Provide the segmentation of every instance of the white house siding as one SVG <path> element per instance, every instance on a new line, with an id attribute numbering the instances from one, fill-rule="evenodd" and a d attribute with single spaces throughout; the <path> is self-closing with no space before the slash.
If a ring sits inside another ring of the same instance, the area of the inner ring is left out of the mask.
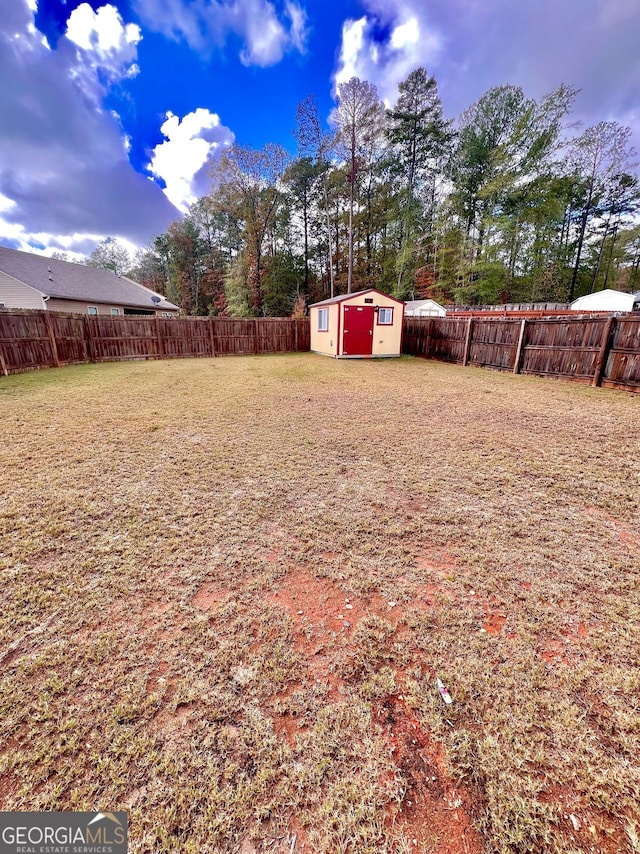
<path id="1" fill-rule="evenodd" d="M 5 307 L 10 308 L 42 309 L 45 308 L 45 302 L 40 292 L 5 273 L 0 270 L 0 304 L 4 304 Z"/>

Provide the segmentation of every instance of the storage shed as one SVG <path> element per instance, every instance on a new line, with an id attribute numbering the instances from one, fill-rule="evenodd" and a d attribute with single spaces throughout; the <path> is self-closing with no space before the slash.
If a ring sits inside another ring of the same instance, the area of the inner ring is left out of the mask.
<path id="1" fill-rule="evenodd" d="M 311 347 L 312 352 L 339 358 L 396 357 L 400 355 L 404 312 L 404 303 L 375 289 L 371 288 L 354 293 L 345 294 L 310 305 Z"/>
<path id="2" fill-rule="evenodd" d="M 446 309 L 435 301 L 431 299 L 426 299 L 422 300 L 407 301 L 405 304 L 405 316 L 428 317 L 437 316 L 442 317 L 446 316 Z"/>
<path id="3" fill-rule="evenodd" d="M 640 292 L 634 293 L 626 293 L 611 289 L 606 289 L 583 296 L 577 299 L 571 303 L 571 309 L 575 311 L 595 311 L 628 312 L 640 310 Z"/>

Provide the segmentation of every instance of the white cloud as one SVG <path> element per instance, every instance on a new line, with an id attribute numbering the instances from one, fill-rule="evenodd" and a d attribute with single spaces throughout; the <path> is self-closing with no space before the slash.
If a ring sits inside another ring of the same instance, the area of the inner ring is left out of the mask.
<path id="1" fill-rule="evenodd" d="M 283 26 L 276 16 L 271 4 L 266 3 L 267 12 L 263 18 L 245 15 L 244 7 L 239 16 L 241 23 L 238 30 L 244 38 L 246 43 L 240 54 L 241 62 L 248 66 L 253 65 L 265 67 L 275 64 L 282 58 L 287 40 L 287 34 Z"/>
<path id="2" fill-rule="evenodd" d="M 415 46 L 419 43 L 420 35 L 420 29 L 418 21 L 414 16 L 403 23 L 395 27 L 392 33 L 390 43 L 392 48 L 399 51 L 406 50 L 415 50 Z"/>
<path id="3" fill-rule="evenodd" d="M 47 232 L 30 232 L 23 225 L 6 220 L 0 212 L 0 235 L 2 235 L 2 244 L 21 251 L 34 252 L 47 256 L 51 256 L 53 252 L 66 252 L 70 260 L 82 261 L 87 257 L 104 236 L 94 234 L 77 232 L 78 233 L 60 235 Z M 118 240 L 129 249 L 134 246 L 130 242 L 120 239 Z"/>
<path id="4" fill-rule="evenodd" d="M 157 186 L 132 168 L 125 149 L 126 141 L 117 116 L 104 109 L 105 75 L 126 73 L 130 59 L 135 57 L 136 33 L 111 16 L 111 29 L 102 23 L 106 18 L 91 19 L 97 28 L 89 50 L 63 36 L 59 39 L 56 50 L 49 50 L 33 27 L 33 11 L 21 0 L 0 0 L 0 80 L 11 80 L 11 86 L 0 86 L 0 113 L 3 125 L 3 141 L 0 150 L 0 240 L 17 248 L 60 248 L 65 234 L 75 245 L 74 251 L 89 253 L 99 238 L 109 234 L 142 245 L 180 215 Z M 82 41 L 81 29 L 72 29 L 75 38 Z M 102 75 L 101 54 L 108 66 Z M 15 32 L 20 34 L 20 40 L 12 39 Z"/>
<path id="5" fill-rule="evenodd" d="M 151 173 L 165 182 L 165 195 L 178 209 L 184 212 L 193 204 L 202 193 L 198 181 L 206 167 L 219 152 L 233 143 L 234 135 L 231 130 L 221 124 L 218 115 L 201 107 L 181 118 L 168 111 L 166 119 L 160 129 L 166 139 L 153 149 L 148 167 Z"/>
<path id="6" fill-rule="evenodd" d="M 292 46 L 301 53 L 306 52 L 306 42 L 308 35 L 306 11 L 295 3 L 287 0 L 286 5 L 286 12 L 291 22 L 290 37 Z"/>
<path id="7" fill-rule="evenodd" d="M 99 68 L 113 79 L 135 76 L 138 71 L 138 67 L 135 61 L 137 57 L 137 46 L 142 38 L 141 30 L 136 24 L 130 23 L 125 25 L 121 16 L 116 8 L 110 5 L 101 6 L 96 13 L 88 3 L 83 3 L 72 12 L 67 23 L 66 38 L 79 48 L 79 56 L 83 64 L 87 64 L 94 69 Z"/>
<path id="8" fill-rule="evenodd" d="M 390 106 L 397 99 L 397 86 L 411 71 L 420 66 L 430 68 L 439 54 L 442 46 L 441 37 L 430 23 L 423 8 L 416 3 L 414 8 L 404 0 L 392 0 L 383 4 L 374 0 L 368 0 L 364 3 L 368 13 L 358 20 L 349 19 L 343 24 L 342 39 L 338 63 L 333 80 L 335 92 L 340 85 L 355 76 L 376 85 L 380 96 Z"/>
<path id="9" fill-rule="evenodd" d="M 181 0 L 134 0 L 135 9 L 146 27 L 173 39 L 186 41 L 191 48 L 200 52 L 208 52 L 214 47 L 222 47 L 230 33 L 237 36 L 244 42 L 240 52 L 240 59 L 244 64 L 265 67 L 278 63 L 286 52 L 293 50 L 303 53 L 306 48 L 306 12 L 293 0 L 286 0 L 284 15 L 279 15 L 274 5 L 267 0 L 195 0 L 187 5 Z"/>

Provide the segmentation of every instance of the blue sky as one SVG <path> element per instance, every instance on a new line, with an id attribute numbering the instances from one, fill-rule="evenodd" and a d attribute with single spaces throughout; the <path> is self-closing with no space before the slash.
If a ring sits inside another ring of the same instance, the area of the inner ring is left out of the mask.
<path id="1" fill-rule="evenodd" d="M 0 245 L 87 254 L 108 234 L 135 246 L 143 245 L 181 215 L 190 202 L 207 191 L 209 164 L 233 141 L 259 147 L 272 140 L 294 151 L 295 104 L 314 93 L 323 117 L 330 115 L 336 85 L 354 75 L 370 80 L 389 103 L 394 100 L 398 83 L 420 64 L 437 78 L 446 117 L 454 118 L 492 86 L 510 83 L 522 86 L 528 96 L 539 97 L 564 83 L 580 88 L 573 117 L 587 125 L 614 119 L 632 128 L 634 146 L 640 150 L 640 5 L 636 0 L 348 0 L 92 0 L 0 0 Z"/>

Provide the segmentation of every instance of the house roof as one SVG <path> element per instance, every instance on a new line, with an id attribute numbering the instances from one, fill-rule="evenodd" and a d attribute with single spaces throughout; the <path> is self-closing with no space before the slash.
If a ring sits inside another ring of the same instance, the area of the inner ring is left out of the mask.
<path id="1" fill-rule="evenodd" d="M 107 270 L 50 258 L 41 255 L 0 247 L 0 270 L 49 297 L 53 298 L 105 303 L 112 303 L 139 308 L 166 310 L 178 310 L 178 307 L 171 303 L 162 296 L 130 279 Z"/>
<path id="2" fill-rule="evenodd" d="M 396 302 L 400 304 L 404 305 L 403 301 L 382 292 L 374 288 L 369 288 L 357 292 L 353 292 L 349 294 L 342 294 L 313 304 L 308 307 L 322 306 L 342 302 L 346 300 L 349 300 L 355 297 L 370 293 L 374 293 Z"/>

